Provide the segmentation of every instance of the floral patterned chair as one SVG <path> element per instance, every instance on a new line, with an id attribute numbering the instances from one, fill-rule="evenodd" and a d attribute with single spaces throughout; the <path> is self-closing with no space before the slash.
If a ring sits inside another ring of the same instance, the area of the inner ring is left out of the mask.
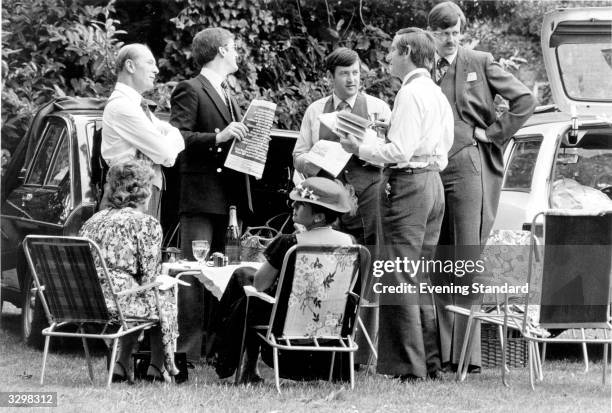
<path id="1" fill-rule="evenodd" d="M 276 388 L 280 394 L 279 367 L 279 350 L 285 352 L 289 351 L 332 352 L 329 380 L 333 376 L 335 353 L 348 353 L 350 361 L 350 376 L 351 388 L 354 388 L 354 352 L 359 348 L 353 339 L 361 294 L 360 280 L 365 278 L 365 272 L 369 269 L 370 253 L 361 245 L 346 246 L 322 245 L 318 246 L 297 245 L 288 250 L 285 256 L 275 298 L 257 291 L 251 286 L 244 287 L 247 298 L 247 313 L 250 297 L 257 297 L 274 304 L 268 326 L 256 326 L 258 336 L 272 349 Z M 295 256 L 295 265 L 290 263 Z M 241 348 L 244 348 L 244 334 Z"/>

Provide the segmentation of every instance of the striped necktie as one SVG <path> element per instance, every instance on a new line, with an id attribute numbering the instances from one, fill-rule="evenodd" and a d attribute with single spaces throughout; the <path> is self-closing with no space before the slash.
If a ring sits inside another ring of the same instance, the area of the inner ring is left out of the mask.
<path id="1" fill-rule="evenodd" d="M 235 117 L 234 109 L 231 103 L 231 97 L 230 99 L 231 94 L 228 83 L 224 80 L 221 84 L 222 90 L 223 90 L 224 98 L 226 104 L 230 112 L 232 121 L 236 121 L 236 115 Z"/>

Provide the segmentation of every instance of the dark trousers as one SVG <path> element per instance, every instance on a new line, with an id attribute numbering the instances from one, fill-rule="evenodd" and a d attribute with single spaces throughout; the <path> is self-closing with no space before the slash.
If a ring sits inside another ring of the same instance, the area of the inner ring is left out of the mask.
<path id="1" fill-rule="evenodd" d="M 478 146 L 467 146 L 450 158 L 446 169 L 441 174 L 445 195 L 445 213 L 440 236 L 440 245 L 438 258 L 442 260 L 477 260 L 480 252 L 483 196 L 481 173 L 482 169 Z M 444 306 L 453 304 L 466 308 L 478 303 L 481 297 L 475 294 L 436 294 L 435 299 L 438 312 L 438 324 L 443 364 L 450 363 L 454 364 L 458 363 L 467 325 L 467 318 L 444 310 Z M 470 365 L 481 366 L 480 325 L 476 324 L 472 329 L 474 336 Z M 460 283 L 469 285 L 474 279 L 469 274 L 458 278 L 453 274 L 445 274 L 436 278 L 437 284 Z"/>
<path id="2" fill-rule="evenodd" d="M 382 234 L 380 204 L 380 183 L 382 179 L 382 170 L 373 166 L 357 167 L 350 170 L 349 177 L 345 177 L 345 181 L 350 181 L 355 191 L 358 201 L 358 209 L 354 215 L 344 214 L 341 218 L 340 229 L 355 237 L 357 243 L 363 245 L 369 250 L 372 260 L 376 260 L 379 254 L 380 239 Z M 374 341 L 378 333 L 378 309 L 375 295 L 369 287 L 372 280 L 371 271 L 368 278 L 362 281 L 366 286 L 362 306 L 366 302 L 372 306 L 363 306 L 360 310 L 360 317 L 372 341 Z M 360 347 L 355 356 L 355 364 L 367 364 L 371 350 L 359 324 L 356 329 L 355 340 Z"/>
<path id="3" fill-rule="evenodd" d="M 190 287 L 179 286 L 178 309 L 179 334 L 178 343 L 178 351 L 186 353 L 189 362 L 199 362 L 202 352 L 208 356 L 212 356 L 212 325 L 218 305 L 217 299 L 193 276 L 187 276 L 184 281 L 191 283 Z M 181 215 L 180 219 L 181 229 L 181 248 L 185 259 L 194 260 L 191 244 L 193 240 L 208 240 L 211 245 L 211 251 L 223 251 L 223 239 L 228 222 L 226 215 L 198 214 L 196 215 Z"/>
<path id="4" fill-rule="evenodd" d="M 380 298 L 379 333 L 379 352 L 377 373 L 393 375 L 411 375 L 424 378 L 429 374 L 435 374 L 441 368 L 433 299 L 430 293 L 420 293 L 419 284 L 429 285 L 428 273 L 420 272 L 415 275 L 400 271 L 392 271 L 384 274 L 380 280 L 384 286 L 398 286 L 404 283 L 415 286 L 417 292 L 398 294 L 381 294 Z M 444 199 L 442 183 L 438 172 L 431 171 L 417 174 L 387 171 L 389 188 L 383 181 L 381 208 L 383 213 L 384 259 L 394 261 L 398 258 L 415 261 L 434 258 L 444 211 Z"/>

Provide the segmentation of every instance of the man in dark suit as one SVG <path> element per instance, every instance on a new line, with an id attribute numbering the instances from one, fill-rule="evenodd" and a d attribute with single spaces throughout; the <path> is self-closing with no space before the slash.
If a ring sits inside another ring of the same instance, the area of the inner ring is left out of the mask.
<path id="1" fill-rule="evenodd" d="M 238 212 L 243 218 L 249 214 L 251 203 L 248 176 L 224 167 L 224 163 L 233 139 L 243 140 L 248 132 L 247 126 L 238 121 L 241 117 L 240 108 L 232 97 L 227 82 L 227 76 L 238 70 L 236 47 L 234 37 L 229 31 L 221 28 L 208 28 L 197 33 L 192 42 L 192 57 L 201 71 L 196 77 L 180 82 L 172 93 L 170 122 L 179 129 L 185 141 L 185 150 L 179 160 L 180 174 L 180 203 L 181 247 L 185 258 L 193 260 L 191 244 L 193 240 L 209 240 L 212 251 L 222 251 L 223 239 L 228 222 L 229 205 L 236 205 Z M 194 281 L 195 287 L 180 289 L 179 314 L 179 325 L 180 329 L 179 350 L 187 352 L 187 359 L 192 362 L 199 360 L 203 330 L 208 330 L 204 324 L 210 322 L 204 315 L 204 306 L 210 311 L 211 306 L 205 306 L 202 286 Z M 211 340 L 207 340 L 207 348 Z"/>
<path id="2" fill-rule="evenodd" d="M 454 119 L 454 143 L 448 155 L 449 161 L 447 168 L 441 172 L 445 193 L 445 214 L 439 242 L 439 254 L 445 258 L 476 260 L 489 235 L 497 210 L 503 174 L 503 148 L 508 139 L 520 128 L 533 112 L 536 102 L 528 88 L 494 61 L 491 54 L 467 49 L 459 45 L 462 30 L 465 26 L 465 16 L 456 4 L 449 1 L 436 5 L 430 12 L 428 18 L 428 28 L 435 36 L 437 53 L 433 76 L 452 105 Z M 443 363 L 451 368 L 458 363 L 467 319 L 444 310 L 444 305 L 453 304 L 468 307 L 481 299 L 477 295 L 441 294 L 436 296 Z M 478 371 L 480 366 L 480 329 L 474 329 L 475 338 L 471 362 L 473 371 Z M 474 281 L 470 275 L 460 279 L 454 274 L 444 274 L 437 278 L 439 283 Z M 497 116 L 494 100 L 497 94 L 509 102 L 509 110 Z"/>

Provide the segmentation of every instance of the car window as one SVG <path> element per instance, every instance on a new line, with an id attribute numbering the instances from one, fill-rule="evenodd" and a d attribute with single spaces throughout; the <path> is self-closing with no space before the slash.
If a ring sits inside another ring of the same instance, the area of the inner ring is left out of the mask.
<path id="1" fill-rule="evenodd" d="M 541 138 L 532 138 L 528 139 L 522 139 L 515 142 L 509 159 L 504 178 L 502 189 L 508 190 L 525 191 L 530 191 L 532 179 L 541 143 Z"/>
<path id="2" fill-rule="evenodd" d="M 33 162 L 29 177 L 27 179 L 26 184 L 33 185 L 42 185 L 47 172 L 49 169 L 54 151 L 61 137 L 65 135 L 65 127 L 61 123 L 51 121 L 48 126 L 41 141 L 40 148 L 37 153 Z"/>
<path id="3" fill-rule="evenodd" d="M 573 181 L 582 186 L 590 187 L 597 190 L 602 190 L 612 186 L 612 136 L 608 135 L 591 135 L 587 134 L 578 144 L 576 147 L 567 147 L 563 144 L 558 150 L 555 161 L 555 170 L 553 182 L 564 179 Z"/>
<path id="4" fill-rule="evenodd" d="M 51 171 L 46 185 L 51 186 L 58 186 L 68 175 L 70 169 L 69 154 L 69 139 L 62 139 L 60 145 L 59 149 L 56 153 L 53 163 L 50 170 Z"/>
<path id="5" fill-rule="evenodd" d="M 562 69 L 561 74 L 564 89 L 569 97 L 577 100 L 612 101 L 612 50 L 609 43 L 581 44 L 564 44 L 559 46 L 557 50 L 559 65 Z"/>

